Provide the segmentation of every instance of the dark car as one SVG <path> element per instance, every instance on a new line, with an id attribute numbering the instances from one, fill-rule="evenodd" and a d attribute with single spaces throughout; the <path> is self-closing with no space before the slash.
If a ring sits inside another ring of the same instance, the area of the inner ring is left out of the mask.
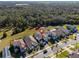
<path id="1" fill-rule="evenodd" d="M 44 49 L 43 54 L 45 54 L 49 51 L 45 50 Z"/>

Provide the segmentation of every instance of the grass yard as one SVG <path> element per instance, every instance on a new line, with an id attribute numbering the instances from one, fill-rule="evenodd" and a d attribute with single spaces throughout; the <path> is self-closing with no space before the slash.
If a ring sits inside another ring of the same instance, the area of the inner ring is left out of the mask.
<path id="1" fill-rule="evenodd" d="M 73 39 L 74 41 L 75 37 L 75 36 L 72 35 L 74 34 L 70 35 L 69 34 L 69 39 Z"/>
<path id="2" fill-rule="evenodd" d="M 76 47 L 72 48 L 69 49 L 73 51 L 74 51 L 79 48 L 79 42 L 76 44 L 72 44 Z"/>
<path id="3" fill-rule="evenodd" d="M 3 32 L 0 32 L 0 36 L 2 36 Z"/>
<path id="4" fill-rule="evenodd" d="M 49 26 L 45 29 L 50 30 L 56 27 L 57 26 Z"/>
<path id="5" fill-rule="evenodd" d="M 70 50 L 74 51 L 76 49 L 74 48 L 70 48 Z"/>
<path id="6" fill-rule="evenodd" d="M 78 30 L 79 32 L 79 25 L 76 25 Z"/>
<path id="7" fill-rule="evenodd" d="M 63 28 L 66 29 L 67 29 L 65 24 L 64 26 L 63 24 Z"/>
<path id="8" fill-rule="evenodd" d="M 62 52 L 60 52 L 62 53 L 55 57 L 60 58 L 65 58 L 70 54 L 66 51 Z"/>
<path id="9" fill-rule="evenodd" d="M 75 45 L 75 48 L 79 48 L 79 42 L 73 45 Z"/>

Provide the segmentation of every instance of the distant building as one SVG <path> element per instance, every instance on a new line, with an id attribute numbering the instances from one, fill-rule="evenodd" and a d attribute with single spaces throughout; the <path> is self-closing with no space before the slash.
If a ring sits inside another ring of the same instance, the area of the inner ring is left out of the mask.
<path id="1" fill-rule="evenodd" d="M 16 4 L 16 6 L 26 6 L 30 4 L 28 4 Z"/>

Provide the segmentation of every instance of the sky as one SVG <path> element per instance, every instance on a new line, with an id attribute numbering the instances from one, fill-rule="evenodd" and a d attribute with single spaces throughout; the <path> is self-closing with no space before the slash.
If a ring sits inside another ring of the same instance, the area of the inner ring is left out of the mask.
<path id="1" fill-rule="evenodd" d="M 0 0 L 1 1 L 79 1 L 79 0 Z"/>

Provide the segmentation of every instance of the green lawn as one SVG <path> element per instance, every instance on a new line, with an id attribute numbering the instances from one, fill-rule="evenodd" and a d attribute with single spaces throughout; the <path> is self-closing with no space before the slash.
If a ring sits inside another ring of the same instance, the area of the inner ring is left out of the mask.
<path id="1" fill-rule="evenodd" d="M 70 48 L 70 50 L 74 51 L 76 49 L 74 48 Z"/>
<path id="2" fill-rule="evenodd" d="M 0 32 L 0 36 L 2 36 L 3 32 Z"/>
<path id="3" fill-rule="evenodd" d="M 63 24 L 63 28 L 66 29 L 67 29 L 65 24 L 64 26 Z"/>
<path id="4" fill-rule="evenodd" d="M 76 25 L 76 26 L 79 32 L 79 25 Z M 64 25 L 63 26 L 66 30 L 66 25 Z"/>
<path id="5" fill-rule="evenodd" d="M 79 25 L 76 25 L 78 30 L 79 32 Z"/>
<path id="6" fill-rule="evenodd" d="M 50 30 L 56 27 L 57 26 L 48 26 L 46 29 Z"/>
<path id="7" fill-rule="evenodd" d="M 75 45 L 75 48 L 79 48 L 79 42 L 73 45 Z"/>
<path id="8" fill-rule="evenodd" d="M 70 39 L 74 40 L 75 38 L 76 37 L 72 35 L 74 34 L 70 35 L 69 34 L 69 39 Z"/>
<path id="9" fill-rule="evenodd" d="M 60 58 L 65 58 L 70 54 L 66 51 L 62 52 L 60 53 L 62 54 L 57 54 L 59 55 L 55 57 Z"/>

